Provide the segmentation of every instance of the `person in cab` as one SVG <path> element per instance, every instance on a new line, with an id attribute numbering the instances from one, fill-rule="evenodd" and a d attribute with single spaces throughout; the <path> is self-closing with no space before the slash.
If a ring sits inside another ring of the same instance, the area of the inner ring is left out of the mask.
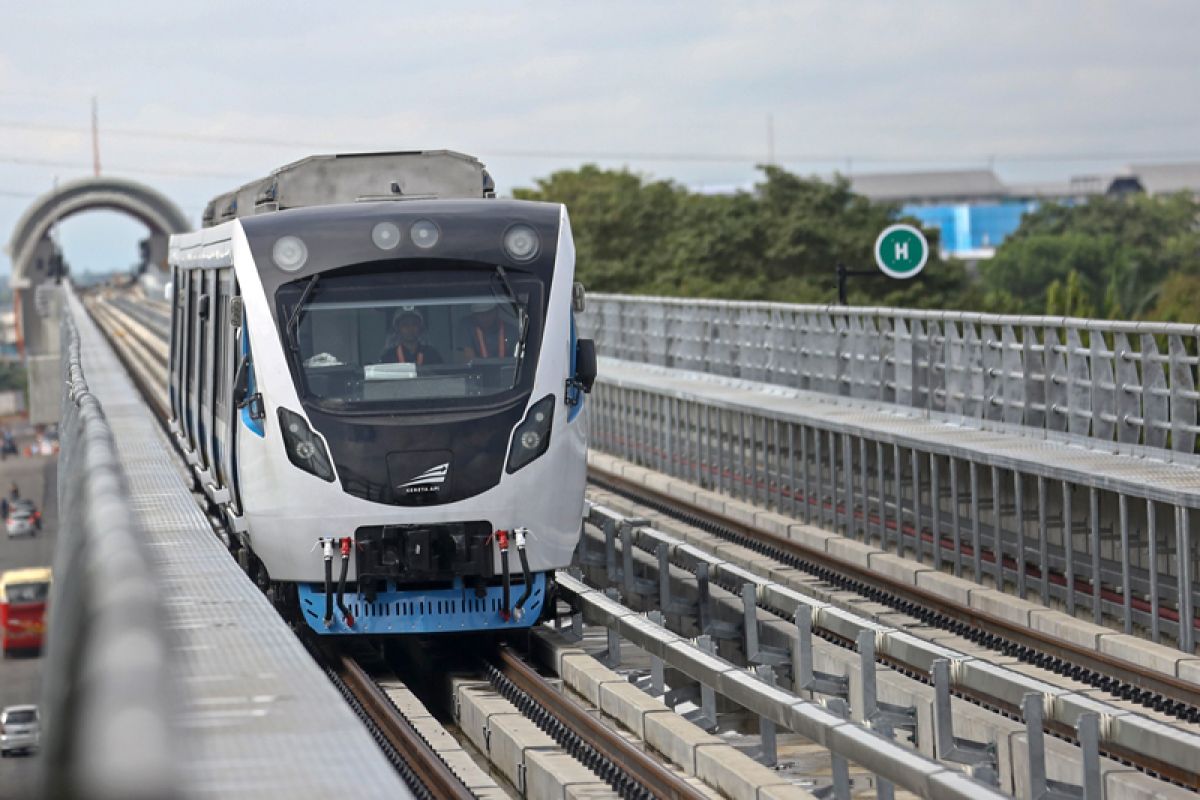
<path id="1" fill-rule="evenodd" d="M 420 312 L 413 307 L 405 307 L 397 311 L 393 319 L 392 332 L 388 338 L 379 359 L 380 363 L 410 363 L 418 366 L 440 364 L 444 361 L 437 349 L 423 342 L 422 338 L 425 331 L 425 322 Z"/>
<path id="2" fill-rule="evenodd" d="M 472 314 L 464 319 L 458 333 L 458 341 L 462 343 L 463 360 L 468 362 L 478 359 L 511 358 L 515 356 L 519 341 L 519 333 L 516 324 L 502 315 L 497 304 L 492 303 L 472 305 Z"/>

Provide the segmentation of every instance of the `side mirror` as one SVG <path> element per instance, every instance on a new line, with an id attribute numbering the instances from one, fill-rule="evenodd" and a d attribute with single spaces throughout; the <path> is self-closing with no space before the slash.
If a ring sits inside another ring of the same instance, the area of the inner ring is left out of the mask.
<path id="1" fill-rule="evenodd" d="M 574 282 L 572 289 L 572 308 L 577 313 L 584 313 L 586 306 L 585 286 L 580 282 Z"/>
<path id="2" fill-rule="evenodd" d="M 248 357 L 243 356 L 240 360 L 235 374 L 232 393 L 233 395 L 232 399 L 235 407 L 241 408 L 245 402 L 248 391 L 249 372 L 248 365 Z"/>
<path id="3" fill-rule="evenodd" d="M 575 378 L 582 387 L 585 393 L 591 393 L 597 374 L 597 364 L 594 341 L 591 339 L 579 338 L 576 345 L 576 371 Z"/>

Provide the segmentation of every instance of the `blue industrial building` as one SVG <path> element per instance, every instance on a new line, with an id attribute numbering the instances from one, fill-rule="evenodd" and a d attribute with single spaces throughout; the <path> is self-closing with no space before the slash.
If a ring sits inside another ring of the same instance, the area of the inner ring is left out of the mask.
<path id="1" fill-rule="evenodd" d="M 1200 196 L 1200 163 L 1136 165 L 1110 174 L 1078 176 L 1061 183 L 1026 185 L 1006 185 L 990 170 L 957 170 L 922 172 L 862 174 L 850 176 L 852 190 L 875 201 L 897 204 L 903 214 L 918 219 L 924 227 L 939 229 L 943 256 L 971 259 L 991 257 L 999 244 L 1019 227 L 1023 215 L 1035 210 L 1043 203 L 1072 204 L 1086 202 L 1089 197 L 1140 192 L 1155 195 L 1186 191 Z"/>
<path id="2" fill-rule="evenodd" d="M 923 227 L 939 229 L 942 254 L 963 258 L 990 257 L 998 245 L 1019 226 L 1023 214 L 1035 210 L 1040 204 L 1036 200 L 1008 200 L 978 204 L 966 203 L 944 204 L 908 204 L 901 206 L 902 214 L 919 219 Z"/>

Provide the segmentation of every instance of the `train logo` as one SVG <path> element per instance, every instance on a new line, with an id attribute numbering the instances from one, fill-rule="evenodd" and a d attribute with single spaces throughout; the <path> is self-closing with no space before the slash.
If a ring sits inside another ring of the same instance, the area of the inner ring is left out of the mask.
<path id="1" fill-rule="evenodd" d="M 437 491 L 446 480 L 449 468 L 449 461 L 430 468 L 419 475 L 401 484 L 397 488 L 411 494 L 422 492 L 430 492 Z"/>

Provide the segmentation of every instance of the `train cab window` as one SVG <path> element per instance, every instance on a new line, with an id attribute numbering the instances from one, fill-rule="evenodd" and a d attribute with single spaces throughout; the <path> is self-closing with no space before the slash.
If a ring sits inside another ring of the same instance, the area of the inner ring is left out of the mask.
<path id="1" fill-rule="evenodd" d="M 280 328 L 292 354 L 293 370 L 307 399 L 330 409 L 381 406 L 428 407 L 432 402 L 464 405 L 497 399 L 529 382 L 539 343 L 543 298 L 542 282 L 531 276 L 508 276 L 516 299 L 496 288 L 491 268 L 404 276 L 404 280 L 371 280 L 375 275 L 320 276 L 297 313 L 297 306 L 312 278 L 286 285 L 279 290 Z"/>

